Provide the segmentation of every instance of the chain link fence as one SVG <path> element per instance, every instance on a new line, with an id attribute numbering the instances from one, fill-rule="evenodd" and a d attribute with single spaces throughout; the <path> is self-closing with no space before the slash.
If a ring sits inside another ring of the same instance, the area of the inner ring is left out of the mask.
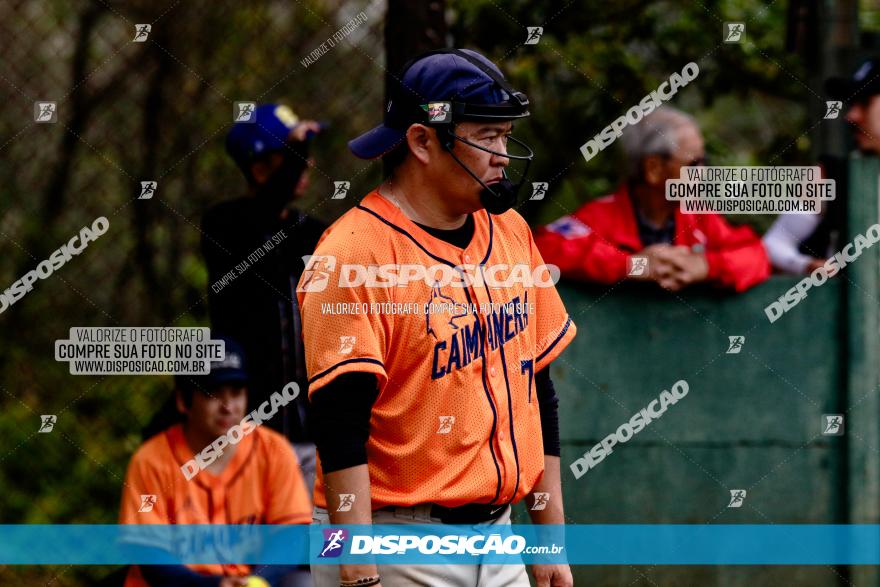
<path id="1" fill-rule="evenodd" d="M 384 75 L 383 2 L 221 2 L 211 1 L 131 2 L 44 0 L 0 4 L 0 47 L 4 56 L 0 85 L 4 105 L 0 117 L 0 178 L 0 279 L 6 288 L 101 215 L 110 221 L 109 231 L 0 314 L 0 403 L 3 407 L 0 518 L 4 523 L 115 523 L 126 463 L 141 441 L 141 429 L 170 392 L 169 377 L 70 377 L 66 363 L 55 363 L 51 340 L 65 337 L 72 326 L 186 326 L 207 323 L 207 276 L 199 252 L 201 214 L 212 204 L 245 194 L 246 182 L 223 148 L 236 101 L 285 102 L 302 118 L 320 119 L 328 129 L 313 142 L 311 184 L 301 208 L 329 222 L 351 205 L 351 200 L 330 200 L 334 180 L 351 181 L 354 195 L 376 181 L 381 166 L 339 156 L 350 135 L 375 123 L 381 111 Z M 24 577 L 27 584 L 92 584 L 108 570 L 48 568 L 0 569 L 0 578 Z M 313 63 L 303 60 L 359 14 L 361 23 Z M 53 123 L 35 121 L 35 103 L 54 103 Z M 42 413 L 58 418 L 52 434 L 38 434 Z M 142 180 L 158 182 L 152 199 L 138 200 Z"/>

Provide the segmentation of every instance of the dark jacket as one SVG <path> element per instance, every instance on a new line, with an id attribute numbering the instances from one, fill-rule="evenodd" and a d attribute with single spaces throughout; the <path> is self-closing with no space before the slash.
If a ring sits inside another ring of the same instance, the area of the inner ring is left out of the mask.
<path id="1" fill-rule="evenodd" d="M 295 209 L 282 221 L 277 212 L 267 209 L 255 195 L 217 204 L 205 213 L 202 226 L 202 250 L 208 269 L 209 281 L 208 292 L 213 337 L 220 332 L 239 341 L 244 347 L 249 378 L 249 403 L 252 410 L 290 381 L 297 381 L 301 390 L 297 406 L 288 405 L 285 412 L 265 423 L 296 441 L 311 439 L 306 426 L 307 384 L 303 357 L 299 310 L 297 306 L 296 287 L 304 267 L 303 256 L 311 254 L 327 225 Z"/>

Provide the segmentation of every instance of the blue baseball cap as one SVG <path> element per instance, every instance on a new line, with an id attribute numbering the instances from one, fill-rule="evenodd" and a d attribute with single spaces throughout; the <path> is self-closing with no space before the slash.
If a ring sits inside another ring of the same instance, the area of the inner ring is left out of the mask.
<path id="1" fill-rule="evenodd" d="M 215 389 L 225 384 L 234 384 L 247 385 L 248 377 L 246 369 L 244 348 L 236 341 L 226 336 L 218 336 L 212 340 L 223 340 L 225 345 L 225 352 L 223 360 L 210 362 L 210 374 L 194 376 L 178 375 L 176 379 L 177 386 L 181 389 L 198 389 L 204 391 Z"/>
<path id="2" fill-rule="evenodd" d="M 257 107 L 254 113 L 255 121 L 243 122 L 235 122 L 226 137 L 226 149 L 229 155 L 248 176 L 248 168 L 254 160 L 272 151 L 279 151 L 285 149 L 290 133 L 301 121 L 289 106 L 278 104 L 265 104 Z"/>
<path id="3" fill-rule="evenodd" d="M 825 88 L 832 99 L 848 102 L 858 102 L 880 93 L 880 60 L 869 58 L 860 64 L 850 77 L 834 77 L 826 81 Z"/>
<path id="4" fill-rule="evenodd" d="M 455 122 L 482 120 L 505 121 L 528 116 L 528 98 L 522 93 L 511 88 L 496 65 L 477 52 L 465 49 L 444 49 L 424 54 L 405 65 L 400 75 L 393 81 L 383 123 L 349 142 L 348 146 L 354 155 L 365 160 L 382 157 L 404 141 L 406 132 L 411 124 L 418 123 L 429 125 L 451 124 Z"/>

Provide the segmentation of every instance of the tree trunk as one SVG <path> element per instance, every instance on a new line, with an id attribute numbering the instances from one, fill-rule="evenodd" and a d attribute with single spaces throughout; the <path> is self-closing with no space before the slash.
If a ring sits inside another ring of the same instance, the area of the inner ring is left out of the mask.
<path id="1" fill-rule="evenodd" d="M 447 25 L 444 17 L 446 0 L 433 0 L 426 2 L 414 2 L 410 0 L 389 0 L 386 16 L 385 33 L 386 65 L 386 99 L 389 94 L 390 84 L 406 62 L 423 52 L 447 46 Z"/>

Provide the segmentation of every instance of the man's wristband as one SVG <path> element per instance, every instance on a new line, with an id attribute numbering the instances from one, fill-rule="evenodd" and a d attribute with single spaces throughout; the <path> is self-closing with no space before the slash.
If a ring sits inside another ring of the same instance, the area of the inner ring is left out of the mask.
<path id="1" fill-rule="evenodd" d="M 379 575 L 364 577 L 354 580 L 344 580 L 340 581 L 340 587 L 368 587 L 378 585 L 381 581 Z"/>

